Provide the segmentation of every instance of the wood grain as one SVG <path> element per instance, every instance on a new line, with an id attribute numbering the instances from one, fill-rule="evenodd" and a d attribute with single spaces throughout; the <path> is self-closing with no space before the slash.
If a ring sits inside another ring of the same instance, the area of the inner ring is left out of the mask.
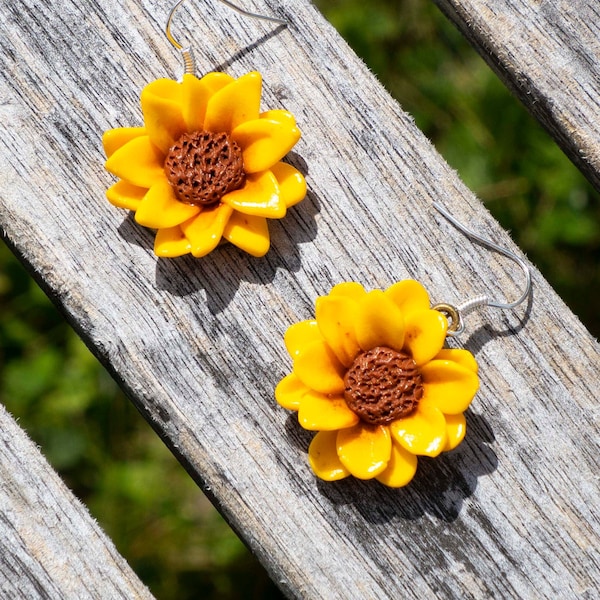
<path id="1" fill-rule="evenodd" d="M 84 507 L 66 487 L 37 449 L 0 404 L 0 597 L 9 599 L 58 598 L 64 599 L 121 598 L 153 598 Z"/>
<path id="2" fill-rule="evenodd" d="M 159 434 L 291 598 L 545 597 L 592 598 L 600 583 L 598 474 L 599 470 L 598 345 L 534 268 L 534 292 L 528 305 L 512 313 L 487 310 L 469 317 L 467 334 L 451 343 L 468 347 L 480 362 L 482 386 L 468 414 L 467 440 L 454 452 L 434 460 L 421 460 L 417 477 L 409 487 L 393 491 L 373 482 L 350 480 L 327 484 L 313 478 L 305 456 L 310 437 L 273 399 L 274 386 L 291 367 L 281 337 L 290 323 L 312 316 L 315 298 L 340 281 L 357 280 L 369 288 L 382 288 L 408 276 L 424 282 L 434 301 L 459 302 L 484 291 L 496 298 L 516 296 L 522 283 L 518 267 L 462 237 L 431 208 L 439 200 L 463 222 L 519 253 L 509 238 L 349 48 L 307 0 L 264 1 L 248 7 L 289 19 L 288 29 L 243 19 L 218 4 L 205 11 L 191 3 L 173 23 L 179 36 L 194 40 L 199 72 L 222 69 L 236 76 L 257 68 L 265 77 L 263 108 L 283 107 L 295 113 L 304 136 L 289 160 L 308 176 L 309 197 L 272 226 L 272 250 L 259 260 L 224 245 L 204 259 L 157 260 L 151 251 L 153 236 L 105 201 L 104 192 L 113 180 L 104 170 L 99 135 L 109 127 L 140 124 L 139 89 L 152 78 L 179 75 L 179 62 L 161 32 L 168 10 L 159 0 L 97 2 L 65 0 L 60 5 L 10 0 L 0 5 L 1 151 L 0 222 L 7 240 Z"/>
<path id="3" fill-rule="evenodd" d="M 593 0 L 434 0 L 445 14 L 452 20 L 501 78 L 507 86 L 545 127 L 569 157 L 581 170 L 595 187 L 600 190 L 600 4 Z"/>

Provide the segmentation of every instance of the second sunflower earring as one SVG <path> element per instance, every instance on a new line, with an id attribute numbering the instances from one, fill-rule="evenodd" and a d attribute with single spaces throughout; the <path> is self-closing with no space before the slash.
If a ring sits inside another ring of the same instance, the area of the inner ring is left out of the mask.
<path id="1" fill-rule="evenodd" d="M 206 256 L 224 239 L 254 256 L 262 256 L 269 250 L 270 242 L 267 220 L 283 218 L 288 208 L 301 201 L 306 195 L 306 181 L 299 171 L 281 160 L 301 137 L 292 113 L 282 109 L 260 111 L 262 80 L 260 73 L 252 72 L 236 79 L 224 73 L 212 72 L 200 78 L 195 77 L 191 52 L 176 41 L 170 30 L 173 14 L 184 0 L 180 0 L 172 10 L 167 21 L 166 34 L 170 42 L 183 54 L 185 70 L 182 80 L 159 79 L 147 85 L 140 94 L 144 125 L 139 127 L 121 127 L 105 132 L 102 141 L 107 158 L 105 169 L 120 179 L 106 191 L 109 202 L 115 206 L 133 211 L 136 222 L 156 231 L 154 250 L 158 257 L 175 257 L 191 253 L 195 257 Z M 246 12 L 224 0 L 220 0 L 228 6 L 248 16 L 286 24 L 282 20 Z"/>
<path id="2" fill-rule="evenodd" d="M 435 457 L 458 446 L 466 434 L 465 414 L 479 387 L 478 364 L 469 350 L 445 348 L 446 337 L 463 332 L 463 317 L 478 307 L 513 309 L 530 297 L 531 275 L 526 263 L 511 252 L 467 229 L 438 203 L 433 206 L 467 236 L 517 262 L 525 274 L 525 289 L 515 302 L 497 302 L 482 294 L 457 306 L 443 303 L 431 306 L 428 291 L 418 282 L 410 279 L 397 282 L 385 290 L 366 291 L 358 282 L 339 283 L 326 295 L 317 299 L 314 319 L 302 321 L 289 327 L 285 335 L 285 344 L 293 362 L 292 372 L 282 379 L 275 390 L 276 401 L 283 407 L 297 412 L 300 425 L 305 429 L 317 432 L 308 449 L 309 463 L 315 474 L 323 480 L 333 481 L 352 476 L 361 479 L 375 479 L 390 487 L 406 486 L 415 475 L 419 456 Z"/>

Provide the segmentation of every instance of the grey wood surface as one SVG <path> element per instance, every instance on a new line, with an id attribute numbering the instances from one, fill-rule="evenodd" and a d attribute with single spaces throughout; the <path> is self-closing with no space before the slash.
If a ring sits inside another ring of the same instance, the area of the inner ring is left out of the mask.
<path id="1" fill-rule="evenodd" d="M 600 191 L 600 4 L 595 0 L 433 0 L 457 26 L 513 92 L 546 128 L 569 157 Z"/>
<path id="2" fill-rule="evenodd" d="M 510 314 L 487 309 L 468 318 L 466 335 L 451 343 L 471 349 L 480 364 L 481 388 L 468 414 L 468 434 L 459 449 L 434 460 L 422 460 L 412 485 L 399 490 L 353 479 L 329 484 L 314 479 L 305 456 L 311 435 L 300 429 L 294 417 L 274 403 L 273 388 L 291 366 L 281 338 L 290 323 L 312 316 L 315 298 L 342 280 L 358 280 L 368 288 L 382 288 L 408 276 L 422 281 L 435 301 L 459 302 L 484 291 L 497 298 L 517 296 L 523 277 L 511 262 L 468 241 L 434 213 L 432 201 L 440 201 L 462 221 L 517 252 L 509 238 L 347 46 L 306 0 L 258 1 L 248 8 L 288 18 L 288 29 L 243 19 L 220 5 L 189 5 L 173 23 L 179 34 L 194 41 L 199 71 L 224 70 L 235 76 L 257 68 L 265 77 L 263 108 L 285 108 L 295 113 L 303 135 L 289 160 L 307 175 L 309 197 L 271 227 L 272 249 L 258 260 L 225 245 L 203 259 L 158 260 L 152 253 L 153 236 L 103 198 L 113 178 L 104 171 L 100 134 L 110 127 L 141 124 L 138 94 L 143 85 L 156 77 L 180 75 L 179 61 L 161 32 L 169 7 L 159 0 L 97 2 L 66 0 L 58 4 L 10 0 L 0 4 L 0 116 L 3 132 L 0 147 L 0 221 L 4 236 L 161 436 L 291 598 L 594 598 L 600 586 L 598 345 L 534 268 L 534 292 L 528 305 Z"/>
<path id="3" fill-rule="evenodd" d="M 90 515 L 85 507 L 74 497 L 35 446 L 4 408 L 0 404 L 0 597 L 12 600 L 42 598 L 72 599 L 121 598 L 153 598 Z"/>

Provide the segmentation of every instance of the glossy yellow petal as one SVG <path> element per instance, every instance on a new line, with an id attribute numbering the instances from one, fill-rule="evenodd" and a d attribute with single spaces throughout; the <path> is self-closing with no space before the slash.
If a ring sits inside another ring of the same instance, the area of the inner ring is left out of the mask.
<path id="1" fill-rule="evenodd" d="M 191 74 L 184 74 L 182 84 L 182 114 L 186 127 L 187 131 L 191 132 L 203 130 L 207 105 L 210 98 L 218 91 L 235 80 L 232 77 L 224 73 L 212 72 L 199 79 Z"/>
<path id="2" fill-rule="evenodd" d="M 359 422 L 359 417 L 353 411 L 349 409 L 343 397 L 341 396 L 329 396 L 310 391 L 302 397 L 299 409 L 298 416 L 298 420 L 301 426 L 307 430 L 320 431 L 330 431 L 342 429 L 354 426 Z"/>
<path id="3" fill-rule="evenodd" d="M 201 81 L 210 91 L 211 96 L 226 86 L 235 81 L 234 77 L 222 72 L 209 72 L 201 78 Z"/>
<path id="4" fill-rule="evenodd" d="M 392 447 L 391 458 L 386 468 L 383 472 L 376 476 L 377 480 L 387 486 L 397 488 L 407 485 L 413 478 L 416 472 L 418 460 L 416 456 L 396 443 L 392 443 Z"/>
<path id="5" fill-rule="evenodd" d="M 269 249 L 270 245 L 270 239 L 267 221 L 264 217 L 247 215 L 234 210 L 223 232 L 223 237 L 231 243 L 251 255 L 257 257 L 261 257 L 265 255 Z"/>
<path id="6" fill-rule="evenodd" d="M 457 363 L 472 371 L 473 373 L 478 374 L 478 365 L 473 355 L 470 351 L 463 349 L 442 349 L 435 357 L 436 360 L 449 360 Z"/>
<path id="7" fill-rule="evenodd" d="M 305 385 L 318 392 L 325 394 L 342 394 L 345 388 L 343 378 L 345 370 L 326 343 L 321 341 L 314 341 L 298 350 L 295 356 L 293 371 Z"/>
<path id="8" fill-rule="evenodd" d="M 180 136 L 187 131 L 182 112 L 183 105 L 182 86 L 175 81 L 168 79 L 158 79 L 146 86 L 141 92 L 141 103 L 146 131 L 152 143 L 166 155 L 169 149 Z"/>
<path id="9" fill-rule="evenodd" d="M 356 282 L 344 282 L 336 285 L 332 288 L 329 295 L 332 296 L 346 296 L 355 300 L 359 300 L 364 297 L 367 293 L 363 286 Z"/>
<path id="10" fill-rule="evenodd" d="M 392 444 L 389 428 L 385 426 L 373 426 L 360 423 L 356 426 L 338 431 L 337 436 L 337 452 L 341 462 L 351 474 L 360 479 L 370 479 L 382 473 L 386 468 L 391 458 Z"/>
<path id="11" fill-rule="evenodd" d="M 180 225 L 175 227 L 160 229 L 158 230 L 155 238 L 154 251 L 157 256 L 165 258 L 175 258 L 187 254 L 191 252 L 191 244 L 182 231 Z"/>
<path id="12" fill-rule="evenodd" d="M 269 169 L 283 158 L 300 139 L 300 132 L 298 128 L 286 122 L 264 119 L 256 119 L 241 124 L 232 131 L 232 139 L 239 145 L 242 150 L 244 169 L 247 173 L 253 173 Z"/>
<path id="13" fill-rule="evenodd" d="M 437 456 L 443 451 L 447 441 L 446 421 L 444 416 L 438 408 L 421 400 L 417 409 L 409 416 L 393 422 L 389 425 L 392 436 L 399 444 L 408 451 L 416 455 Z"/>
<path id="14" fill-rule="evenodd" d="M 291 357 L 295 358 L 300 351 L 314 342 L 322 342 L 323 338 L 321 334 L 316 320 L 305 320 L 291 325 L 287 330 L 284 337 L 284 342 Z"/>
<path id="15" fill-rule="evenodd" d="M 474 398 L 479 386 L 478 376 L 471 370 L 455 362 L 446 360 L 433 360 L 420 368 L 423 381 L 423 399 L 433 404 L 446 414 L 458 414 L 464 412 Z"/>
<path id="16" fill-rule="evenodd" d="M 134 185 L 148 189 L 157 181 L 165 178 L 164 169 L 164 156 L 151 142 L 148 136 L 143 135 L 133 138 L 109 157 L 105 164 L 107 170 L 118 177 L 125 180 Z"/>
<path id="17" fill-rule="evenodd" d="M 350 472 L 345 468 L 338 457 L 336 440 L 337 436 L 337 432 L 333 431 L 324 431 L 316 434 L 309 446 L 308 453 L 309 463 L 315 474 L 318 478 L 328 481 L 334 481 L 342 479 L 349 476 Z"/>
<path id="18" fill-rule="evenodd" d="M 287 209 L 281 197 L 278 183 L 274 175 L 269 170 L 264 172 L 246 176 L 246 180 L 243 187 L 224 195 L 221 200 L 223 203 L 227 204 L 237 211 L 249 215 L 276 219 L 284 217 Z"/>
<path id="19" fill-rule="evenodd" d="M 366 351 L 378 346 L 385 346 L 401 352 L 404 342 L 404 334 L 405 328 L 403 314 L 396 304 L 380 290 L 375 290 L 366 294 L 358 303 L 357 320 L 355 325 L 356 337 L 360 347 Z"/>
<path id="20" fill-rule="evenodd" d="M 208 102 L 204 124 L 204 129 L 211 132 L 218 133 L 222 132 L 231 133 L 234 128 L 247 121 L 258 119 L 262 84 L 262 78 L 259 72 L 251 72 L 230 83 L 215 93 Z"/>
<path id="21" fill-rule="evenodd" d="M 291 112 L 281 109 L 273 109 L 261 113 L 259 117 L 261 119 L 276 121 L 287 124 L 293 126 L 297 123 L 294 116 Z"/>
<path id="22" fill-rule="evenodd" d="M 447 430 L 447 441 L 443 451 L 449 451 L 454 449 L 461 443 L 465 436 L 466 432 L 466 420 L 464 414 L 450 415 L 450 414 L 445 415 Z"/>
<path id="23" fill-rule="evenodd" d="M 295 205 L 305 198 L 307 190 L 306 182 L 304 176 L 296 169 L 287 163 L 279 162 L 270 169 L 277 181 L 279 187 L 281 199 L 287 208 Z"/>
<path id="24" fill-rule="evenodd" d="M 178 201 L 174 194 L 173 189 L 163 174 L 163 177 L 152 186 L 142 200 L 136 212 L 135 217 L 136 222 L 146 227 L 157 229 L 174 227 L 193 217 L 199 213 L 201 209 Z"/>
<path id="25" fill-rule="evenodd" d="M 110 203 L 117 207 L 135 211 L 139 206 L 148 189 L 135 186 L 122 179 L 108 189 L 106 193 L 108 199 Z"/>
<path id="26" fill-rule="evenodd" d="M 205 208 L 195 217 L 180 225 L 185 235 L 191 244 L 191 253 L 198 258 L 206 255 L 212 251 L 219 243 L 223 235 L 224 229 L 233 212 L 231 208 L 224 204 L 217 204 L 217 205 Z"/>
<path id="27" fill-rule="evenodd" d="M 276 401 L 283 407 L 289 410 L 298 410 L 300 407 L 300 403 L 303 397 L 310 389 L 302 383 L 298 377 L 292 373 L 282 379 L 276 387 L 275 392 Z"/>
<path id="28" fill-rule="evenodd" d="M 112 154 L 134 138 L 139 137 L 146 134 L 144 127 L 123 127 L 109 130 L 104 133 L 102 138 L 103 148 L 108 159 Z"/>
<path id="29" fill-rule="evenodd" d="M 435 310 L 428 309 L 423 311 L 410 311 L 405 318 L 405 331 L 404 350 L 410 354 L 418 366 L 425 364 L 436 356 L 442 348 L 446 338 L 447 328 L 448 325 L 446 317 L 441 313 Z"/>
<path id="30" fill-rule="evenodd" d="M 321 334 L 340 362 L 348 369 L 353 363 L 355 358 L 360 351 L 360 347 L 355 334 L 355 323 L 357 319 L 358 302 L 348 297 L 328 295 L 317 298 L 315 315 Z"/>
<path id="31" fill-rule="evenodd" d="M 392 285 L 385 291 L 386 295 L 407 315 L 413 312 L 426 310 L 430 308 L 430 301 L 428 293 L 420 283 L 414 280 L 403 280 Z"/>

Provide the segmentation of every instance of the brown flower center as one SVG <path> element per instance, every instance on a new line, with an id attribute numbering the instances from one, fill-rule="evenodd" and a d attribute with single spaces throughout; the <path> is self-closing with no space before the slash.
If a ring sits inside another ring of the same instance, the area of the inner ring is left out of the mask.
<path id="1" fill-rule="evenodd" d="M 408 415 L 414 411 L 423 395 L 422 376 L 411 356 L 386 347 L 379 346 L 358 355 L 344 377 L 345 389 L 344 397 L 349 408 L 368 424 L 386 424 Z"/>
<path id="2" fill-rule="evenodd" d="M 226 132 L 216 133 L 197 131 L 183 134 L 169 150 L 164 165 L 167 178 L 174 190 L 177 197 L 181 202 L 193 205 L 208 205 L 216 203 L 226 194 L 239 188 L 244 184 L 245 178 L 241 149 Z"/>

